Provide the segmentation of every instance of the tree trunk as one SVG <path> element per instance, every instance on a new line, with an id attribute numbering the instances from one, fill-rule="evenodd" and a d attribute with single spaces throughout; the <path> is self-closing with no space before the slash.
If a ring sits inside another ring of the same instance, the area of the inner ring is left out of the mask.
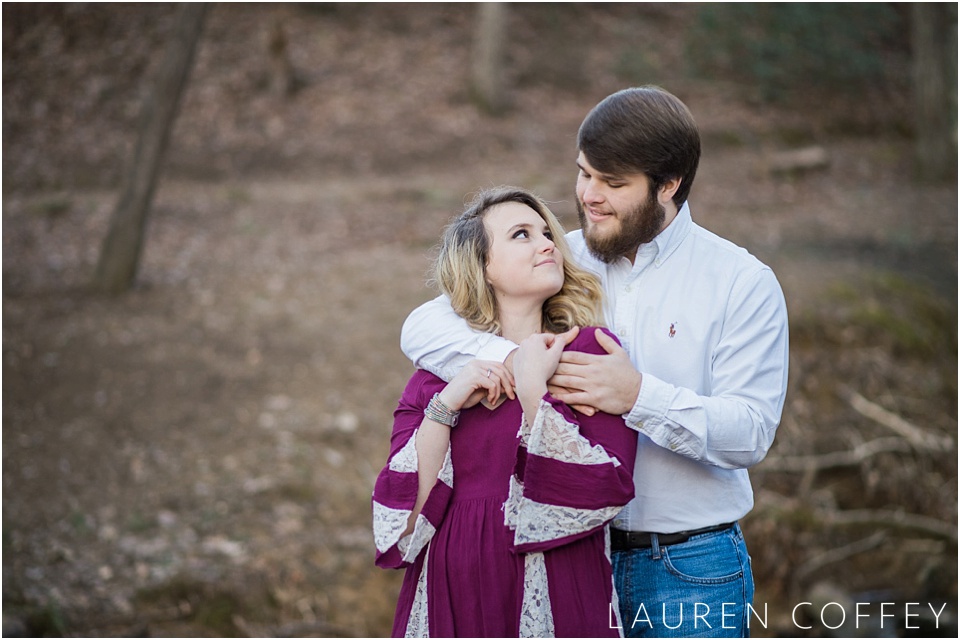
<path id="1" fill-rule="evenodd" d="M 504 3 L 480 3 L 479 8 L 472 76 L 472 87 L 473 93 L 480 106 L 492 114 L 500 113 L 505 106 L 503 74 L 503 53 L 508 5 Z"/>
<path id="2" fill-rule="evenodd" d="M 180 6 L 173 33 L 166 50 L 165 56 L 151 91 L 146 97 L 141 109 L 138 140 L 133 161 L 125 175 L 119 200 L 112 216 L 109 230 L 103 245 L 93 280 L 93 289 L 106 293 L 117 294 L 129 290 L 135 280 L 142 247 L 147 219 L 158 177 L 182 93 L 187 80 L 207 9 L 206 3 L 187 3 Z"/>
<path id="3" fill-rule="evenodd" d="M 951 57 L 957 54 L 949 49 L 950 37 L 956 38 L 956 17 L 950 13 L 948 5 L 936 3 L 917 3 L 912 5 L 912 26 L 917 175 L 921 180 L 934 182 L 952 178 L 956 172 L 956 138 L 955 103 L 951 105 L 951 95 L 955 95 L 956 86 L 949 78 L 957 72 L 952 66 Z"/>

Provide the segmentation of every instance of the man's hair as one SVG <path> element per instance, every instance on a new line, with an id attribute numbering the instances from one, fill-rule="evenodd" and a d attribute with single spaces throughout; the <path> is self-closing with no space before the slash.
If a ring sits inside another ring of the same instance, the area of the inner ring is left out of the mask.
<path id="1" fill-rule="evenodd" d="M 658 189 L 669 179 L 680 178 L 682 182 L 672 199 L 679 208 L 687 200 L 697 169 L 701 152 L 700 135 L 696 124 L 688 108 L 676 97 L 662 88 L 650 85 L 622 90 L 607 97 L 593 108 L 581 124 L 578 135 L 578 148 L 596 171 L 613 175 L 619 175 L 642 172 L 651 180 L 651 188 Z"/>
<path id="2" fill-rule="evenodd" d="M 495 206 L 514 201 L 529 206 L 544 220 L 563 259 L 564 283 L 560 291 L 543 303 L 543 331 L 558 333 L 576 326 L 600 326 L 602 322 L 602 291 L 598 278 L 575 265 L 565 239 L 562 225 L 541 199 L 526 190 L 514 187 L 499 187 L 478 192 L 474 199 L 445 229 L 433 270 L 433 280 L 441 291 L 449 297 L 454 310 L 475 329 L 496 333 L 501 330 L 498 306 L 492 286 L 487 282 L 486 273 L 491 241 L 484 226 L 484 215 Z"/>

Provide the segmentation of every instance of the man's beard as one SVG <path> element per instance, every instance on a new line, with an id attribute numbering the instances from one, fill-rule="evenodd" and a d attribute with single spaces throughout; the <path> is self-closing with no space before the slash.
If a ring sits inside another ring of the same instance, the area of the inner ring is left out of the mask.
<path id="1" fill-rule="evenodd" d="M 634 255 L 641 244 L 649 243 L 660 233 L 666 216 L 665 208 L 659 203 L 653 190 L 651 190 L 647 200 L 640 203 L 625 215 L 617 213 L 621 228 L 616 232 L 599 237 L 594 226 L 588 229 L 584 207 L 578 196 L 576 200 L 579 220 L 588 249 L 593 256 L 605 263 L 612 263 L 622 257 L 630 257 Z"/>

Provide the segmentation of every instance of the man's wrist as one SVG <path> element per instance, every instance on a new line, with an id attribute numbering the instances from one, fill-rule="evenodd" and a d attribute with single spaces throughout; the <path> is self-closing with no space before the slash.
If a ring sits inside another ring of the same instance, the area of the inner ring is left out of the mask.
<path id="1" fill-rule="evenodd" d="M 631 383 L 624 395 L 620 399 L 622 403 L 618 408 L 623 410 L 619 412 L 624 418 L 633 413 L 636 406 L 640 398 L 640 395 L 643 384 L 643 375 L 637 371 L 635 376 L 631 381 Z"/>

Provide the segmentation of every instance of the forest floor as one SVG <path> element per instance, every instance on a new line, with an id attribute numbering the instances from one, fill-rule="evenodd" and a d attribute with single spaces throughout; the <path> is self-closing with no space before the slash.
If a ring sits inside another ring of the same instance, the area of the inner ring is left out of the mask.
<path id="1" fill-rule="evenodd" d="M 3 7 L 3 628 L 5 636 L 380 636 L 389 634 L 400 575 L 374 568 L 369 495 L 386 455 L 393 408 L 413 368 L 398 349 L 400 325 L 411 309 L 436 294 L 424 285 L 432 245 L 473 189 L 507 183 L 533 188 L 550 201 L 568 229 L 573 228 L 574 136 L 582 116 L 603 96 L 631 82 L 613 71 L 629 44 L 643 53 L 645 78 L 671 89 L 687 102 L 704 132 L 704 156 L 690 202 L 697 222 L 747 248 L 774 269 L 785 291 L 791 319 L 791 384 L 775 447 L 752 472 L 758 505 L 743 522 L 757 578 L 757 603 L 768 603 L 769 619 L 754 635 L 796 635 L 792 605 L 841 590 L 851 601 L 950 603 L 939 624 L 944 636 L 957 629 L 957 185 L 923 185 L 912 180 L 912 143 L 884 112 L 859 101 L 765 106 L 741 86 L 674 74 L 684 53 L 676 35 L 695 8 L 685 5 L 539 8 L 520 4 L 511 18 L 509 110 L 495 118 L 476 109 L 466 88 L 472 12 L 461 6 L 218 5 L 211 11 L 154 203 L 137 287 L 117 298 L 91 294 L 87 287 L 117 196 L 117 184 L 134 145 L 143 77 L 154 69 L 173 15 L 168 5 Z M 265 42 L 277 22 L 285 31 L 297 89 L 280 96 Z M 777 153 L 816 146 L 829 162 L 810 171 L 777 172 Z M 833 464 L 824 454 L 855 450 L 862 457 Z M 584 28 L 603 35 L 583 42 Z"/>

